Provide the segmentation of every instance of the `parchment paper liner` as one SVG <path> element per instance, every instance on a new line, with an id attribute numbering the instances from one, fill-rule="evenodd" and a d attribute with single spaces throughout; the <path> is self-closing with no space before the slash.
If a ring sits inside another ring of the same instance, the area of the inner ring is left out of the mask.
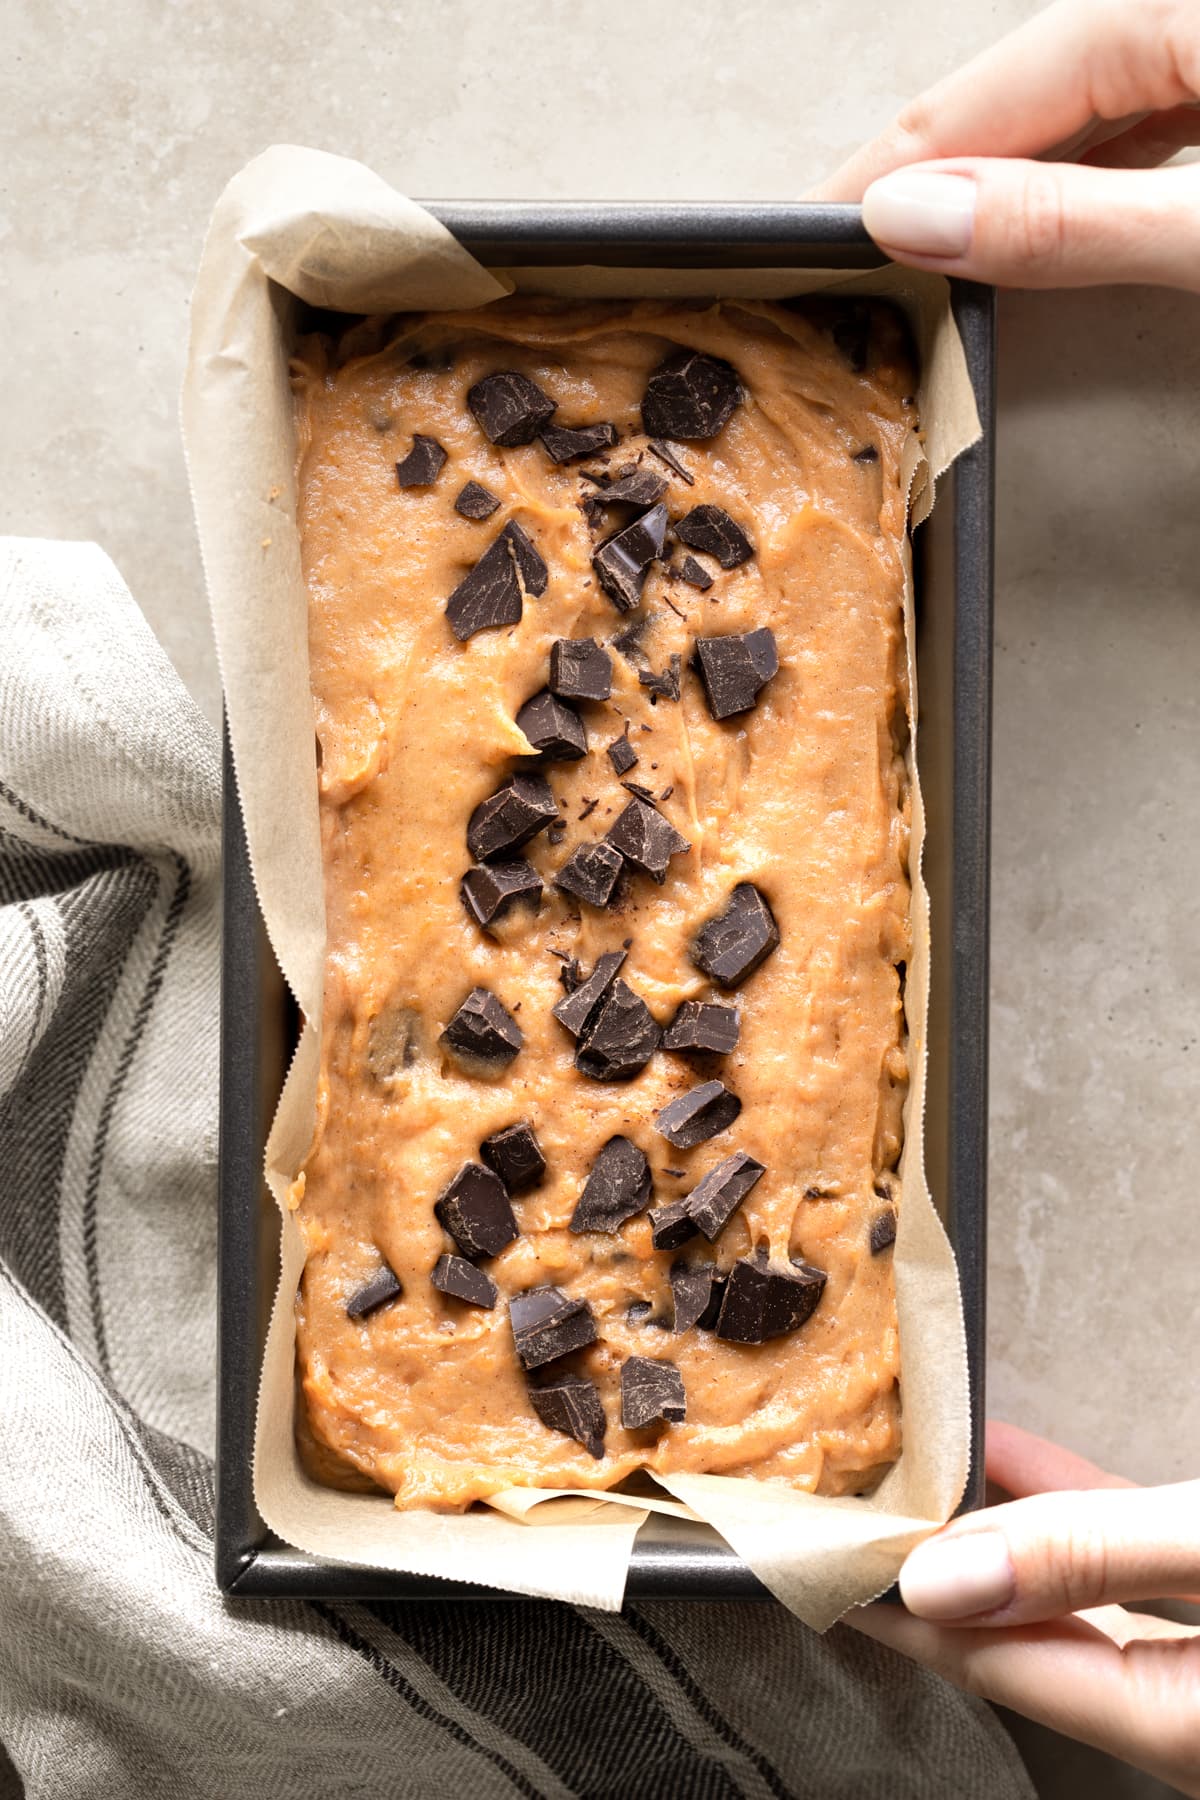
<path id="1" fill-rule="evenodd" d="M 904 1453 L 870 1499 L 825 1499 L 749 1479 L 706 1475 L 663 1478 L 674 1501 L 513 1489 L 486 1510 L 453 1516 L 396 1511 L 387 1497 L 342 1493 L 313 1483 L 300 1466 L 293 1435 L 295 1291 L 304 1256 L 285 1192 L 310 1147 L 317 1075 L 324 950 L 324 918 L 306 609 L 297 532 L 292 407 L 287 371 L 293 298 L 356 313 L 482 306 L 513 288 L 576 297 L 657 295 L 777 298 L 820 289 L 891 297 L 906 309 L 919 344 L 922 441 L 911 440 L 908 474 L 914 523 L 930 510 L 934 479 L 979 433 L 978 415 L 943 279 L 893 268 L 847 277 L 844 271 L 483 270 L 432 217 L 354 161 L 280 145 L 255 158 L 226 188 L 213 214 L 193 298 L 190 353 L 183 394 L 184 439 L 255 881 L 270 940 L 307 1021 L 267 1145 L 266 1177 L 282 1211 L 282 1275 L 268 1335 L 259 1400 L 254 1477 L 256 1501 L 267 1524 L 287 1542 L 321 1557 L 463 1580 L 610 1609 L 620 1606 L 632 1539 L 651 1506 L 708 1520 L 784 1603 L 819 1630 L 890 1583 L 911 1546 L 950 1516 L 962 1493 L 968 1468 L 969 1409 L 965 1339 L 954 1259 L 925 1185 L 923 1131 L 929 950 L 928 896 L 919 869 L 925 814 L 913 769 L 913 952 L 906 987 L 911 1069 L 895 1272 L 902 1359 Z M 905 600 L 911 693 L 916 698 L 911 578 Z"/>

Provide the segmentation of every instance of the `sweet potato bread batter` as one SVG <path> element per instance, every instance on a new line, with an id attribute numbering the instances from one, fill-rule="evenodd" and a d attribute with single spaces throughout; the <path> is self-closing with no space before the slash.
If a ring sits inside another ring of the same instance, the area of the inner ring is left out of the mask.
<path id="1" fill-rule="evenodd" d="M 297 1303 L 302 1448 L 321 1479 L 392 1490 L 398 1506 L 456 1510 L 511 1485 L 607 1488 L 639 1469 L 752 1475 L 831 1495 L 868 1490 L 900 1449 L 899 1360 L 889 1245 L 907 1074 L 901 982 L 909 941 L 907 722 L 902 605 L 906 516 L 897 471 L 916 413 L 903 330 L 888 308 L 639 302 L 577 305 L 515 298 L 472 313 L 435 315 L 303 340 L 294 370 L 299 444 L 299 518 L 308 591 L 329 931 L 316 1138 L 292 1194 L 308 1255 Z M 600 956 L 629 944 L 620 976 L 665 1027 L 688 999 L 737 1007 L 741 1028 L 733 1051 L 696 1058 L 658 1048 L 632 1080 L 595 1079 L 575 1067 L 576 1042 L 551 1011 Z M 461 1254 L 433 1207 L 486 1137 L 528 1121 L 546 1160 L 544 1179 L 512 1195 L 518 1237 L 470 1264 L 495 1286 L 493 1306 L 472 1304 L 431 1284 L 438 1259 Z M 765 1170 L 716 1236 L 657 1251 L 645 1208 L 610 1233 L 568 1227 L 598 1153 L 620 1135 L 650 1159 L 655 1212 L 686 1195 L 725 1158 L 742 1151 Z M 806 1264 L 827 1278 L 807 1321 L 764 1343 L 728 1341 L 706 1324 L 675 1331 L 671 1266 L 732 1268 L 762 1245 L 773 1271 Z M 546 884 L 537 910 L 519 902 L 485 931 L 461 898 L 468 820 L 515 771 L 548 779 L 562 823 L 516 848 Z M 664 478 L 671 530 L 695 507 L 716 506 L 742 529 L 753 553 L 733 565 L 667 537 L 634 610 L 621 613 L 591 559 L 640 509 L 603 502 L 604 485 L 630 471 Z M 670 855 L 663 883 L 627 864 L 609 906 L 582 902 L 552 885 L 573 850 L 604 838 L 631 799 L 606 748 L 624 734 L 638 761 L 626 773 L 689 846 Z M 611 657 L 611 698 L 575 703 L 589 746 L 581 759 L 536 764 L 515 715 L 545 685 L 555 640 L 593 638 Z M 680 346 L 733 365 L 742 393 L 715 436 L 650 450 L 641 420 L 648 379 Z M 466 397 L 483 378 L 507 369 L 556 402 L 555 428 L 612 422 L 616 444 L 557 463 L 540 437 L 507 447 L 489 440 Z M 511 521 L 546 563 L 544 592 L 523 573 L 521 619 L 456 637 L 445 602 Z M 694 961 L 696 935 L 747 882 L 767 900 L 780 943 L 760 966 L 725 992 Z M 591 1305 L 595 1341 L 532 1373 L 521 1368 L 509 1308 L 512 1297 L 547 1284 Z M 694 662 L 696 638 L 771 630 L 779 663 L 750 708 L 720 720 Z M 463 1062 L 440 1036 L 473 989 L 496 996 L 524 1041 L 508 1062 Z M 741 1115 L 708 1141 L 679 1149 L 654 1127 L 667 1103 L 714 1079 L 741 1098 Z M 622 1367 L 632 1357 L 675 1365 L 687 1416 L 627 1429 L 622 1423 Z M 604 1410 L 602 1456 L 538 1414 L 530 1390 L 566 1374 L 593 1382 Z M 454 501 L 472 480 L 500 502 L 488 517 L 462 517 Z"/>

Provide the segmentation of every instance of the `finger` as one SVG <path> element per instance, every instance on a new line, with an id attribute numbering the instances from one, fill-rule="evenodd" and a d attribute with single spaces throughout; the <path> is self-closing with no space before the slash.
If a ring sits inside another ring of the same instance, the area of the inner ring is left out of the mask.
<path id="1" fill-rule="evenodd" d="M 863 199 L 863 222 L 878 245 L 896 261 L 1001 285 L 1035 288 L 1088 286 L 1103 283 L 1142 282 L 1196 289 L 1200 286 L 1200 164 L 1144 172 L 976 158 L 898 171 L 871 185 Z"/>
<path id="2" fill-rule="evenodd" d="M 900 1590 L 906 1606 L 917 1616 L 942 1622 L 1009 1626 L 1053 1618 L 1085 1608 L 1124 1600 L 1191 1596 L 1200 1586 L 1200 1481 L 1160 1487 L 1049 1493 L 1021 1499 L 954 1522 L 913 1549 L 900 1572 Z"/>
<path id="3" fill-rule="evenodd" d="M 1097 120 L 1117 120 L 1148 111 L 1165 111 L 1196 98 L 1185 63 L 1191 36 L 1181 16 L 1178 31 L 1170 30 L 1168 15 L 1185 9 L 1164 4 L 1096 7 L 1095 0 L 1059 0 L 910 103 L 878 138 L 855 153 L 809 197 L 831 201 L 859 200 L 870 183 L 887 172 L 912 163 L 963 156 L 1033 157 L 1091 132 Z"/>
<path id="4" fill-rule="evenodd" d="M 1126 1488 L 1136 1485 L 1123 1477 L 1111 1474 L 1084 1458 L 1048 1440 L 1003 1421 L 988 1420 L 986 1430 L 986 1471 L 988 1478 L 1015 1498 L 1065 1489 L 1080 1490 L 1102 1487 Z"/>
<path id="5" fill-rule="evenodd" d="M 1092 166 L 1116 168 L 1145 168 L 1158 166 L 1183 149 L 1200 143 L 1200 112 L 1195 105 L 1185 105 L 1144 117 L 1124 130 L 1105 139 L 1090 142 L 1081 158 Z"/>
<path id="6" fill-rule="evenodd" d="M 1142 1620 L 1119 1609 L 1012 1630 L 949 1630 L 909 1616 L 898 1607 L 877 1604 L 851 1611 L 846 1622 L 969 1691 L 1140 1766 L 1189 1793 L 1200 1794 L 1200 1637 L 1180 1626 L 1161 1634 L 1161 1621 Z"/>

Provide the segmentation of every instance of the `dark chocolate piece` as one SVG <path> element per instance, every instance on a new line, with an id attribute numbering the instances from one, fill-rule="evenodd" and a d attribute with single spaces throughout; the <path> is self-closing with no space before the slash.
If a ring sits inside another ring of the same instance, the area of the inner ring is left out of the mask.
<path id="1" fill-rule="evenodd" d="M 718 1080 L 711 1080 L 697 1086 L 668 1103 L 655 1117 L 655 1129 L 676 1147 L 687 1149 L 707 1140 L 729 1127 L 740 1114 L 742 1102 Z"/>
<path id="2" fill-rule="evenodd" d="M 475 480 L 469 480 L 458 495 L 454 503 L 455 510 L 464 518 L 476 521 L 488 518 L 501 504 L 500 499 Z"/>
<path id="3" fill-rule="evenodd" d="M 558 817 L 558 809 L 548 782 L 539 774 L 516 774 L 473 810 L 466 830 L 468 849 L 478 862 L 510 859 L 512 853 L 535 836 Z"/>
<path id="4" fill-rule="evenodd" d="M 505 1064 L 516 1056 L 525 1040 L 515 1020 L 497 997 L 481 985 L 470 992 L 441 1034 L 440 1041 L 461 1061 Z"/>
<path id="5" fill-rule="evenodd" d="M 656 797 L 653 790 L 636 781 L 630 780 L 624 780 L 620 783 L 625 790 L 635 795 L 648 804 L 653 804 Z"/>
<path id="6" fill-rule="evenodd" d="M 695 661 L 701 677 L 712 716 L 719 721 L 754 708 L 762 689 L 779 669 L 775 637 L 769 628 L 764 627 L 748 633 L 696 638 Z"/>
<path id="7" fill-rule="evenodd" d="M 576 1039 L 583 1032 L 593 1013 L 607 994 L 626 958 L 627 951 L 621 950 L 602 954 L 598 959 L 588 979 L 568 992 L 568 996 L 553 1007 L 553 1015 Z"/>
<path id="8" fill-rule="evenodd" d="M 662 814 L 644 800 L 634 796 L 606 834 L 606 840 L 629 862 L 652 877 L 659 885 L 663 884 L 671 856 L 689 851 L 691 846 Z"/>
<path id="9" fill-rule="evenodd" d="M 689 555 L 683 559 L 678 571 L 680 579 L 701 591 L 706 591 L 713 586 L 713 578 L 703 566 L 693 556 Z"/>
<path id="10" fill-rule="evenodd" d="M 653 1198 L 650 1166 L 642 1150 L 624 1135 L 616 1135 L 608 1139 L 597 1155 L 569 1223 L 569 1229 L 576 1233 L 594 1231 L 613 1233 L 626 1221 L 644 1210 Z"/>
<path id="11" fill-rule="evenodd" d="M 494 1171 L 474 1162 L 466 1162 L 435 1201 L 434 1214 L 438 1221 L 454 1240 L 463 1257 L 475 1259 L 494 1256 L 518 1237 L 519 1231 L 506 1187 Z"/>
<path id="12" fill-rule="evenodd" d="M 602 543 L 592 557 L 592 564 L 603 588 L 619 611 L 631 611 L 638 606 L 650 563 L 662 555 L 667 525 L 667 508 L 660 504 Z"/>
<path id="13" fill-rule="evenodd" d="M 780 936 L 777 924 L 766 899 L 752 883 L 745 882 L 735 885 L 724 911 L 707 922 L 694 940 L 690 956 L 696 965 L 725 988 L 735 987 L 755 971 L 779 944 Z"/>
<path id="14" fill-rule="evenodd" d="M 728 571 L 753 557 L 753 547 L 741 527 L 719 506 L 704 504 L 694 508 L 676 524 L 675 531 L 680 540 L 691 548 L 711 555 Z"/>
<path id="15" fill-rule="evenodd" d="M 602 1458 L 606 1425 L 606 1418 L 598 1389 L 592 1381 L 579 1375 L 561 1374 L 551 1380 L 529 1387 L 530 1399 L 536 1413 L 546 1427 L 576 1440 L 596 1459 Z"/>
<path id="16" fill-rule="evenodd" d="M 642 647 L 642 640 L 648 630 L 654 622 L 654 614 L 648 614 L 635 619 L 609 641 L 614 649 L 632 666 L 636 668 L 645 658 L 645 653 Z"/>
<path id="17" fill-rule="evenodd" d="M 579 760 L 587 754 L 587 738 L 583 721 L 575 708 L 546 688 L 524 703 L 516 715 L 516 723 L 533 746 L 547 761 L 566 761 Z"/>
<path id="18" fill-rule="evenodd" d="M 607 753 L 615 773 L 619 776 L 626 774 L 640 760 L 626 733 L 607 746 Z"/>
<path id="19" fill-rule="evenodd" d="M 501 535 L 511 546 L 520 580 L 525 592 L 535 597 L 541 597 L 546 592 L 549 576 L 548 567 L 532 540 L 519 524 L 511 520 Z"/>
<path id="20" fill-rule="evenodd" d="M 589 637 L 577 639 L 557 639 L 551 648 L 549 682 L 550 690 L 562 698 L 601 701 L 610 698 L 612 683 L 612 662 L 608 652 L 593 639 Z"/>
<path id="21" fill-rule="evenodd" d="M 447 452 L 436 439 L 416 432 L 413 438 L 412 447 L 408 455 L 396 464 L 396 472 L 399 486 L 403 488 L 426 486 L 432 484 L 447 460 Z"/>
<path id="22" fill-rule="evenodd" d="M 852 460 L 860 464 L 869 464 L 879 461 L 879 451 L 875 445 L 866 445 L 853 454 Z"/>
<path id="23" fill-rule="evenodd" d="M 697 1322 L 697 1328 L 715 1332 L 728 1283 L 728 1274 L 717 1272 L 714 1276 L 709 1300 Z"/>
<path id="24" fill-rule="evenodd" d="M 620 503 L 648 509 L 662 499 L 668 488 L 668 481 L 651 470 L 635 470 L 601 488 L 597 497 L 601 505 Z"/>
<path id="25" fill-rule="evenodd" d="M 679 1260 L 672 1264 L 669 1274 L 674 1304 L 673 1330 L 678 1333 L 696 1326 L 710 1304 L 714 1282 L 719 1277 L 719 1271 L 713 1262 L 690 1263 Z"/>
<path id="26" fill-rule="evenodd" d="M 869 1241 L 871 1255 L 879 1255 L 895 1242 L 897 1222 L 895 1208 L 888 1207 L 877 1214 L 871 1222 Z"/>
<path id="27" fill-rule="evenodd" d="M 648 1301 L 636 1301 L 629 1306 L 626 1313 L 626 1319 L 630 1324 L 639 1325 L 654 1322 L 651 1317 L 653 1313 L 653 1305 Z"/>
<path id="28" fill-rule="evenodd" d="M 741 382 L 736 370 L 727 361 L 684 348 L 668 357 L 651 375 L 642 401 L 642 428 L 652 438 L 700 440 L 713 438 L 725 425 L 742 397 Z"/>
<path id="29" fill-rule="evenodd" d="M 390 1267 L 385 1263 L 378 1273 L 346 1302 L 345 1310 L 348 1316 L 355 1319 L 365 1317 L 401 1296 L 403 1292 L 402 1284 Z"/>
<path id="30" fill-rule="evenodd" d="M 630 1079 L 642 1069 L 659 1046 L 661 1031 L 645 1003 L 624 981 L 617 978 L 578 1038 L 574 1066 L 593 1079 L 612 1081 Z"/>
<path id="31" fill-rule="evenodd" d="M 764 1166 L 744 1151 L 736 1151 L 708 1173 L 687 1197 L 689 1213 L 698 1227 L 710 1241 L 715 1241 L 738 1207 L 765 1172 Z"/>
<path id="32" fill-rule="evenodd" d="M 622 1426 L 628 1430 L 641 1429 L 659 1422 L 680 1423 L 686 1419 L 686 1400 L 682 1375 L 674 1363 L 632 1355 L 621 1367 Z"/>
<path id="33" fill-rule="evenodd" d="M 550 844 L 557 845 L 562 843 L 566 835 L 567 827 L 566 822 L 560 818 L 551 823 L 547 829 L 547 839 Z"/>
<path id="34" fill-rule="evenodd" d="M 494 1309 L 499 1290 L 488 1274 L 463 1257 L 445 1253 L 439 1257 L 431 1274 L 432 1285 L 447 1295 L 485 1309 Z"/>
<path id="35" fill-rule="evenodd" d="M 502 370 L 482 378 L 467 393 L 467 405 L 486 436 L 492 443 L 507 447 L 530 443 L 556 411 L 556 403 L 525 375 L 513 370 Z"/>
<path id="36" fill-rule="evenodd" d="M 764 1247 L 735 1262 L 728 1280 L 716 1328 L 719 1338 L 745 1344 L 758 1344 L 800 1328 L 815 1310 L 827 1281 L 827 1274 L 802 1262 L 790 1262 L 783 1268 L 771 1266 Z"/>
<path id="37" fill-rule="evenodd" d="M 555 1286 L 545 1285 L 514 1295 L 509 1302 L 510 1322 L 518 1357 L 526 1369 L 536 1368 L 593 1343 L 598 1334 L 591 1307 L 586 1300 L 570 1298 Z"/>
<path id="38" fill-rule="evenodd" d="M 447 618 L 456 637 L 463 642 L 481 630 L 519 622 L 523 611 L 523 594 L 511 541 L 503 531 L 492 543 L 450 595 L 445 608 Z"/>
<path id="39" fill-rule="evenodd" d="M 521 1120 L 490 1135 L 481 1144 L 481 1155 L 488 1166 L 500 1179 L 511 1195 L 540 1184 L 546 1170 L 546 1162 L 532 1127 L 527 1121 Z"/>
<path id="40" fill-rule="evenodd" d="M 679 701 L 681 689 L 681 656 L 677 653 L 670 656 L 667 669 L 660 674 L 648 669 L 639 670 L 638 678 L 641 685 L 647 689 L 656 697 L 662 697 L 672 701 Z"/>
<path id="41" fill-rule="evenodd" d="M 703 1054 L 726 1055 L 737 1047 L 740 1029 L 740 1015 L 737 1008 L 709 1002 L 687 1001 L 680 1005 L 664 1034 L 662 1048 L 666 1050 L 686 1054 Z"/>
<path id="42" fill-rule="evenodd" d="M 679 1248 L 697 1234 L 698 1228 L 688 1209 L 688 1200 L 685 1196 L 649 1213 L 652 1230 L 653 1247 L 658 1250 L 673 1250 Z"/>
<path id="43" fill-rule="evenodd" d="M 603 841 L 579 845 L 554 876 L 555 886 L 592 906 L 603 908 L 611 903 L 624 863 L 620 853 Z"/>
<path id="44" fill-rule="evenodd" d="M 694 475 L 679 458 L 673 446 L 660 440 L 651 440 L 647 448 L 688 485 L 694 485 Z"/>
<path id="45" fill-rule="evenodd" d="M 618 439 L 617 429 L 611 422 L 599 422 L 591 425 L 574 428 L 557 425 L 546 426 L 539 434 L 546 451 L 556 464 L 564 464 L 575 458 L 591 454 L 614 445 Z"/>
<path id="46" fill-rule="evenodd" d="M 583 803 L 578 816 L 581 821 L 586 820 L 599 805 L 599 798 L 583 796 Z"/>
<path id="47" fill-rule="evenodd" d="M 526 860 L 518 858 L 507 862 L 478 865 L 467 870 L 461 881 L 460 894 L 467 911 L 484 931 L 504 917 L 518 904 L 526 906 L 535 914 L 540 904 L 542 888 L 541 877 Z"/>

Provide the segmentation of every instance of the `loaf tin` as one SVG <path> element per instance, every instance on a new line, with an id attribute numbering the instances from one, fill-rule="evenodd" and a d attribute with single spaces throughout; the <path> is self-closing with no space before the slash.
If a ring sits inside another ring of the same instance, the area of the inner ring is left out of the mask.
<path id="1" fill-rule="evenodd" d="M 978 284 L 954 281 L 951 297 L 983 426 L 982 438 L 942 477 L 936 508 L 914 536 L 921 772 L 928 824 L 924 867 L 931 900 L 932 939 L 926 1151 L 929 1185 L 957 1254 L 966 1320 L 972 1412 L 972 1465 L 963 1508 L 981 1505 L 985 1322 L 988 934 L 994 409 L 994 295 Z M 227 1595 L 454 1600 L 490 1596 L 479 1586 L 319 1560 L 277 1540 L 254 1507 L 252 1461 L 260 1363 L 278 1272 L 279 1214 L 263 1182 L 263 1147 L 299 1024 L 258 915 L 228 743 L 224 773 L 216 1561 L 217 1582 Z M 855 207 L 796 204 L 653 205 L 438 201 L 424 203 L 485 265 L 517 267 L 552 266 L 865 269 L 881 263 Z M 710 1527 L 652 1515 L 634 1543 L 627 1594 L 684 1598 L 766 1598 L 766 1590 Z"/>

